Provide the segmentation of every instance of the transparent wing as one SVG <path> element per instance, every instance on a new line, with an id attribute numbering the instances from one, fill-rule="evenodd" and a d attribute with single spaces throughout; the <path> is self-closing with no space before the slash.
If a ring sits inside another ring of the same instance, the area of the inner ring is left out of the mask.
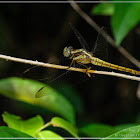
<path id="1" fill-rule="evenodd" d="M 52 75 L 50 70 L 52 69 L 40 66 L 33 66 L 27 69 L 23 72 L 22 73 L 20 77 L 23 79 L 24 78 L 28 78 L 36 80 L 41 80 L 39 81 L 51 79 L 50 76 L 47 75 Z M 65 60 L 63 59 L 66 59 L 64 56 L 55 61 L 49 63 L 55 63 L 59 61 L 59 63 L 63 61 Z"/>
<path id="2" fill-rule="evenodd" d="M 70 27 L 71 27 L 79 41 L 82 47 L 82 48 L 87 49 L 88 49 L 88 46 L 86 42 L 81 35 L 73 25 L 69 22 Z"/>
<path id="3" fill-rule="evenodd" d="M 43 91 L 48 87 L 48 84 L 49 85 L 56 80 L 65 75 L 68 73 L 72 72 L 71 71 L 67 71 L 65 72 L 53 79 L 49 82 L 48 82 L 46 86 L 43 87 L 39 89 L 35 96 L 37 98 L 44 97 L 42 96 L 47 96 L 49 94 L 45 94 L 47 93 Z M 76 67 L 80 64 L 76 64 L 75 67 Z"/>
<path id="4" fill-rule="evenodd" d="M 39 89 L 35 96 L 37 98 L 39 98 L 47 95 L 49 94 L 47 94 L 44 92 L 43 92 L 48 86 L 50 84 L 54 81 L 58 79 L 67 73 L 71 71 L 67 71 L 62 74 L 53 79 L 45 86 Z"/>
<path id="5" fill-rule="evenodd" d="M 102 32 L 105 32 L 103 31 L 104 27 L 103 26 L 98 34 L 96 41 L 93 48 L 91 52 L 93 53 L 95 57 L 97 57 L 106 61 L 108 58 L 108 46 L 107 37 L 106 33 L 104 38 L 102 35 Z"/>

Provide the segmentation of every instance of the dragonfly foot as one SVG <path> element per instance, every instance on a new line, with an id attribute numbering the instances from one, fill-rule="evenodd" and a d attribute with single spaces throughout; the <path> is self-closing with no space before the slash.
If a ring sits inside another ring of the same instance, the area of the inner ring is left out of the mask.
<path id="1" fill-rule="evenodd" d="M 88 71 L 92 68 L 90 67 L 88 68 L 87 68 L 85 73 L 90 77 L 91 77 L 90 73 Z"/>

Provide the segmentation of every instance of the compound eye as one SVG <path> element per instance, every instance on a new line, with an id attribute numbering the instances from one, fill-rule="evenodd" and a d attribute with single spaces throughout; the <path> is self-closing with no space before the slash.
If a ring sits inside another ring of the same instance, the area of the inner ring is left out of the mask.
<path id="1" fill-rule="evenodd" d="M 65 47 L 63 51 L 63 55 L 66 57 L 69 57 L 70 55 L 70 51 L 69 47 Z"/>
<path id="2" fill-rule="evenodd" d="M 67 54 L 70 55 L 71 51 L 69 47 L 67 50 Z"/>
<path id="3" fill-rule="evenodd" d="M 63 55 L 66 57 L 70 57 L 71 53 L 71 52 L 73 49 L 71 46 L 69 47 L 65 47 L 63 51 Z"/>

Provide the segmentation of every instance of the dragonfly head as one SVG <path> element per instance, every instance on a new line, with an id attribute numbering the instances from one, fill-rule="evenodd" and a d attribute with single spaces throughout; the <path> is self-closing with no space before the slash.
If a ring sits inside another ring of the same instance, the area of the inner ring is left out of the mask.
<path id="1" fill-rule="evenodd" d="M 71 56 L 71 52 L 73 49 L 73 47 L 69 46 L 70 47 L 65 47 L 63 51 L 63 55 L 66 57 L 70 57 Z"/>

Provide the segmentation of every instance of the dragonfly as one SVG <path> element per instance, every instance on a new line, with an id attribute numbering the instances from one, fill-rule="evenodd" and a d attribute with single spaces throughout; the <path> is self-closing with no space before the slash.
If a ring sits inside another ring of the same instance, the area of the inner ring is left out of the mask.
<path id="1" fill-rule="evenodd" d="M 73 66 L 74 65 L 75 67 L 75 62 L 83 66 L 87 69 L 85 73 L 90 77 L 92 76 L 88 73 L 89 68 L 90 70 L 91 68 L 92 67 L 87 67 L 86 64 L 90 64 L 98 66 L 104 67 L 121 71 L 126 72 L 128 72 L 135 75 L 140 75 L 140 71 L 134 70 L 130 68 L 128 68 L 121 66 L 110 63 L 103 60 L 99 58 L 94 56 L 95 50 L 96 50 L 98 45 L 99 37 L 101 34 L 101 30 L 98 34 L 93 50 L 91 52 L 87 51 L 88 46 L 86 42 L 81 35 L 74 26 L 70 23 L 69 24 L 74 32 L 80 43 L 82 47 L 82 49 L 74 49 L 72 46 L 66 47 L 63 49 L 63 53 L 64 57 L 66 57 L 70 59 L 72 59 L 72 61 L 69 67 Z M 36 94 L 35 97 L 38 98 L 44 96 L 41 91 L 48 86 L 43 86 L 45 87 L 40 88 Z M 49 84 L 59 78 L 64 75 L 69 71 L 66 72 L 53 79 L 49 82 Z M 102 28 L 101 29 L 102 31 Z"/>
<path id="2" fill-rule="evenodd" d="M 80 43 L 83 47 L 82 49 L 75 49 L 71 46 L 67 47 L 64 48 L 63 53 L 64 56 L 70 58 L 68 59 L 72 59 L 72 61 L 70 65 L 71 67 L 75 62 L 82 65 L 83 65 L 87 68 L 86 74 L 90 77 L 92 76 L 88 73 L 88 69 L 90 69 L 91 67 L 88 68 L 85 64 L 90 64 L 94 65 L 108 68 L 113 69 L 120 71 L 126 72 L 136 75 L 140 75 L 140 71 L 134 70 L 130 68 L 128 68 L 121 66 L 110 63 L 103 60 L 99 58 L 94 56 L 92 52 L 88 52 L 85 47 L 85 45 L 87 45 L 85 41 L 81 35 L 74 27 L 71 23 L 70 25 L 71 27 L 78 38 L 78 39 Z M 95 49 L 93 50 L 95 50 L 97 45 L 95 45 Z M 99 37 L 100 33 L 100 31 L 98 34 Z M 96 43 L 98 39 L 98 38 L 97 36 Z"/>

